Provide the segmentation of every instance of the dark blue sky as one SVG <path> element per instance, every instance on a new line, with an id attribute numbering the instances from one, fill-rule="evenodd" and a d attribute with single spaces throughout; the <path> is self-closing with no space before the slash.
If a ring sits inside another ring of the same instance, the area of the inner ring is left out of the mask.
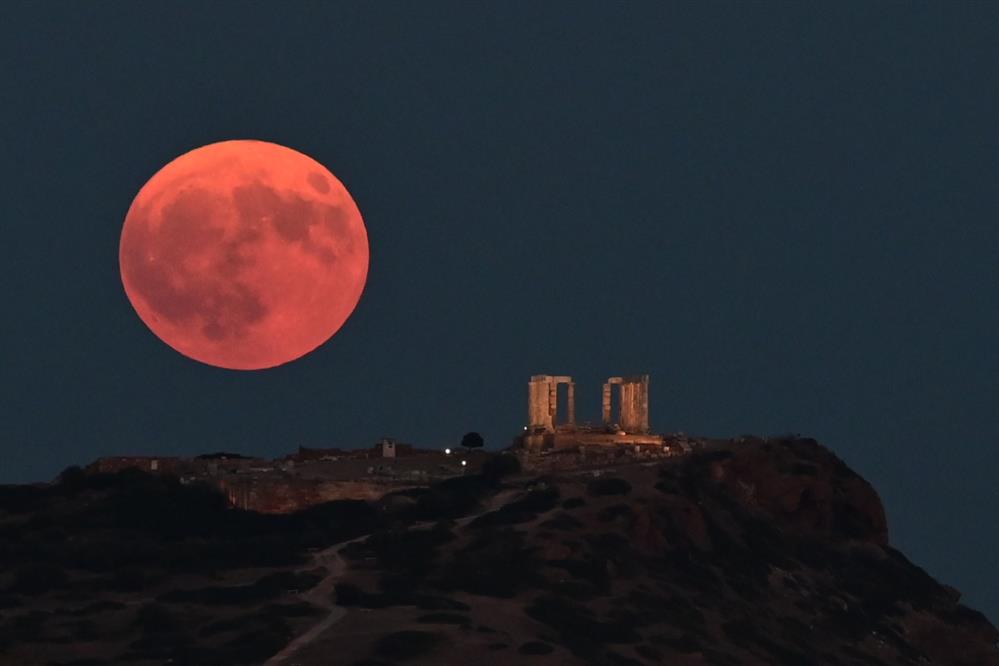
<path id="1" fill-rule="evenodd" d="M 273 457 L 303 445 L 367 446 L 384 433 L 423 445 L 454 444 L 466 430 L 480 429 L 492 447 L 505 445 L 526 419 L 526 380 L 535 372 L 574 374 L 580 418 L 598 419 L 601 379 L 612 374 L 651 372 L 653 426 L 708 435 L 798 432 L 819 438 L 874 484 L 886 503 L 894 543 L 937 577 L 962 589 L 968 602 L 999 618 L 997 445 L 999 441 L 999 121 L 999 5 L 992 3 L 581 3 L 283 3 L 48 3 L 25 3 L 8 11 L 0 35 L 4 295 L 0 483 L 48 479 L 65 466 L 113 453 L 193 454 L 223 448 Z M 268 139 L 309 153 L 334 171 L 352 192 L 367 222 L 373 257 L 367 289 L 354 316 L 332 342 L 298 362 L 259 374 L 224 371 L 192 362 L 159 342 L 134 314 L 121 288 L 116 251 L 123 217 L 138 188 L 164 163 L 198 145 L 231 138 Z"/>

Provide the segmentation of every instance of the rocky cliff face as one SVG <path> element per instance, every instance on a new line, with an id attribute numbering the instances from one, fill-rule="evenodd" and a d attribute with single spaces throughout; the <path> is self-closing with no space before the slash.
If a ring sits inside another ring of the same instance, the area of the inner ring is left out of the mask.
<path id="1" fill-rule="evenodd" d="M 750 510 L 759 509 L 773 517 L 784 528 L 795 533 L 842 541 L 846 540 L 865 541 L 881 545 L 888 544 L 888 530 L 883 506 L 874 489 L 828 450 L 809 439 L 771 441 L 744 439 L 734 445 L 693 460 L 709 460 L 710 479 Z"/>
<path id="2" fill-rule="evenodd" d="M 890 546 L 884 511 L 874 488 L 812 440 L 762 441 L 748 438 L 666 463 L 632 465 L 586 474 L 524 480 L 508 502 L 471 520 L 382 533 L 345 551 L 354 565 L 340 580 L 341 603 L 374 609 L 360 615 L 369 633 L 385 633 L 371 642 L 352 640 L 348 663 L 383 663 L 406 657 L 417 663 L 540 663 L 609 665 L 670 664 L 925 664 L 976 665 L 999 664 L 996 629 L 980 614 L 961 605 L 956 591 L 940 584 Z M 333 644 L 346 646 L 349 633 L 359 630 L 347 617 L 301 655 L 304 664 L 318 664 Z M 450 605 L 450 613 L 428 613 L 425 600 L 443 596 L 429 605 Z"/>

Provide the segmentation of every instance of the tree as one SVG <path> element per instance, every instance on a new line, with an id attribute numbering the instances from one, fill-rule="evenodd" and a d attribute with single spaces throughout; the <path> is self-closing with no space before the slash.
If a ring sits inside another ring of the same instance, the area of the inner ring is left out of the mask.
<path id="1" fill-rule="evenodd" d="M 461 441 L 461 446 L 470 449 L 480 448 L 484 446 L 484 439 L 478 432 L 469 432 L 464 435 Z"/>
<path id="2" fill-rule="evenodd" d="M 62 490 L 70 494 L 75 494 L 80 492 L 86 488 L 88 479 L 85 471 L 79 466 L 73 465 L 63 470 L 56 479 Z"/>

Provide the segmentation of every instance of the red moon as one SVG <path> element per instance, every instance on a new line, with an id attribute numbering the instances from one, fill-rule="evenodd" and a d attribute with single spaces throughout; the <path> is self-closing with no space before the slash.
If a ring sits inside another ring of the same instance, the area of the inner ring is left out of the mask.
<path id="1" fill-rule="evenodd" d="M 217 367 L 244 370 L 269 368 L 295 360 L 320 346 L 340 329 L 357 305 L 366 281 L 369 262 L 368 234 L 357 206 L 341 182 L 321 164 L 299 152 L 270 142 L 238 140 L 211 144 L 185 153 L 162 168 L 142 187 L 128 210 L 121 235 L 119 258 L 124 290 L 140 318 L 162 341 L 188 357 Z"/>

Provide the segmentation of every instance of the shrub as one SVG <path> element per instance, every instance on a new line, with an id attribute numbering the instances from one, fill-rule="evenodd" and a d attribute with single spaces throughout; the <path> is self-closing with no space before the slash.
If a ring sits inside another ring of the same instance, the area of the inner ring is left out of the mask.
<path id="1" fill-rule="evenodd" d="M 225 646 L 227 654 L 225 664 L 261 664 L 283 648 L 293 636 L 290 629 L 285 623 L 281 622 L 236 637 L 229 641 Z"/>
<path id="2" fill-rule="evenodd" d="M 484 439 L 478 432 L 469 432 L 464 435 L 461 441 L 461 446 L 467 448 L 467 449 L 480 448 L 484 446 Z"/>
<path id="3" fill-rule="evenodd" d="M 592 496 L 622 495 L 627 494 L 631 491 L 631 485 L 623 479 L 615 478 L 601 478 L 590 481 L 587 485 L 587 493 Z"/>
<path id="4" fill-rule="evenodd" d="M 304 572 L 277 572 L 264 576 L 253 584 L 233 586 L 213 586 L 201 588 L 172 590 L 160 596 L 157 600 L 175 603 L 193 603 L 209 605 L 237 605 L 255 603 L 272 599 L 290 590 L 306 590 L 316 585 L 322 578 L 319 574 Z"/>
<path id="5" fill-rule="evenodd" d="M 43 640 L 46 621 L 51 614 L 45 611 L 33 610 L 25 614 L 16 616 L 12 618 L 0 628 L 0 640 L 11 637 L 14 641 L 39 642 Z"/>
<path id="6" fill-rule="evenodd" d="M 439 610 L 462 611 L 470 611 L 469 605 L 457 600 L 448 598 L 428 595 L 415 595 L 414 601 L 420 610 Z"/>
<path id="7" fill-rule="evenodd" d="M 557 506 L 559 495 L 557 487 L 549 486 L 542 489 L 532 490 L 519 499 L 503 506 L 499 510 L 484 514 L 471 522 L 470 527 L 477 527 L 522 524 L 534 520 L 538 514 L 549 511 Z"/>
<path id="8" fill-rule="evenodd" d="M 149 603 L 142 606 L 135 615 L 134 624 L 148 634 L 170 633 L 176 631 L 180 625 L 179 617 L 169 609 L 159 603 Z"/>
<path id="9" fill-rule="evenodd" d="M 133 565 L 115 569 L 110 578 L 107 584 L 110 589 L 122 592 L 135 592 L 149 587 L 159 582 L 163 579 L 162 573 L 149 570 L 139 566 Z"/>
<path id="10" fill-rule="evenodd" d="M 398 572 L 404 572 L 417 576 L 426 575 L 436 563 L 437 547 L 456 538 L 446 523 L 438 523 L 431 529 L 388 530 L 374 534 L 362 543 L 376 557 L 380 568 Z"/>
<path id="11" fill-rule="evenodd" d="M 439 624 L 469 625 L 471 622 L 468 616 L 456 613 L 442 612 L 436 612 L 423 615 L 417 618 L 417 621 L 421 623 Z"/>
<path id="12" fill-rule="evenodd" d="M 423 656 L 429 653 L 443 640 L 439 634 L 424 631 L 406 630 L 384 635 L 375 642 L 375 653 L 380 656 L 391 659 L 402 660 L 408 660 Z"/>
<path id="13" fill-rule="evenodd" d="M 424 521 L 448 519 L 460 517 L 469 513 L 479 505 L 479 500 L 493 490 L 493 485 L 480 475 L 471 475 L 451 478 L 432 484 L 428 491 L 418 496 L 414 506 L 402 512 L 400 518 L 412 521 Z"/>
<path id="14" fill-rule="evenodd" d="M 81 608 L 65 611 L 59 611 L 62 613 L 73 616 L 85 616 L 126 609 L 128 607 L 124 604 L 116 601 L 106 600 L 102 600 L 93 602 Z"/>
<path id="15" fill-rule="evenodd" d="M 562 512 L 557 514 L 552 518 L 541 523 L 541 527 L 562 531 L 571 531 L 582 527 L 582 523 L 570 514 Z"/>
<path id="16" fill-rule="evenodd" d="M 443 573 L 437 584 L 444 589 L 460 589 L 473 594 L 504 598 L 510 598 L 516 595 L 519 589 L 539 583 L 540 577 L 540 565 L 531 549 L 525 546 L 523 535 L 511 529 L 495 530 L 484 530 L 466 547 L 455 554 L 453 560 L 442 568 Z"/>
<path id="17" fill-rule="evenodd" d="M 514 456 L 510 454 L 500 454 L 491 458 L 484 463 L 480 472 L 483 477 L 492 482 L 497 482 L 504 477 L 519 473 L 521 469 L 520 461 Z"/>
<path id="18" fill-rule="evenodd" d="M 86 487 L 87 474 L 81 467 L 74 465 L 68 467 L 61 472 L 57 478 L 57 483 L 60 490 L 69 494 L 75 494 Z"/>
<path id="19" fill-rule="evenodd" d="M 606 507 L 598 513 L 598 519 L 604 522 L 612 522 L 620 518 L 631 518 L 635 515 L 631 507 L 625 504 L 618 504 L 612 506 Z"/>
<path id="20" fill-rule="evenodd" d="M 339 582 L 334 584 L 334 600 L 337 605 L 347 607 L 360 605 L 362 599 L 365 593 L 358 586 L 348 583 L 341 583 Z"/>
<path id="21" fill-rule="evenodd" d="M 548 655 L 555 649 L 549 644 L 537 641 L 533 641 L 522 644 L 518 650 L 519 653 L 525 655 Z"/>
<path id="22" fill-rule="evenodd" d="M 67 583 L 67 575 L 60 567 L 44 564 L 26 565 L 15 573 L 13 582 L 8 589 L 8 592 L 26 595 L 41 595 L 53 590 L 63 588 Z"/>
<path id="23" fill-rule="evenodd" d="M 575 644 L 577 649 L 585 644 L 604 643 L 619 644 L 636 643 L 640 641 L 641 637 L 628 622 L 618 620 L 610 621 L 601 621 L 585 606 L 552 596 L 543 596 L 534 600 L 526 612 L 530 617 L 559 631 L 563 640 L 570 644 Z"/>
<path id="24" fill-rule="evenodd" d="M 657 662 L 663 662 L 663 656 L 662 652 L 652 646 L 644 645 L 639 645 L 635 647 L 636 654 L 637 653 L 644 658 L 650 661 Z"/>
<path id="25" fill-rule="evenodd" d="M 378 609 L 413 603 L 413 594 L 402 594 L 396 591 L 370 593 L 350 583 L 335 583 L 335 589 L 334 600 L 337 605 L 344 607 L 358 607 L 372 609 Z"/>
<path id="26" fill-rule="evenodd" d="M 304 601 L 289 603 L 275 603 L 269 604 L 262 609 L 261 613 L 265 618 L 311 617 L 324 614 L 322 609 L 314 605 Z"/>
<path id="27" fill-rule="evenodd" d="M 276 595 L 291 590 L 297 590 L 302 591 L 310 589 L 319 583 L 324 578 L 321 574 L 313 572 L 297 572 L 287 571 L 285 572 L 277 572 L 265 575 L 255 582 L 253 586 L 263 591 L 270 592 Z"/>

